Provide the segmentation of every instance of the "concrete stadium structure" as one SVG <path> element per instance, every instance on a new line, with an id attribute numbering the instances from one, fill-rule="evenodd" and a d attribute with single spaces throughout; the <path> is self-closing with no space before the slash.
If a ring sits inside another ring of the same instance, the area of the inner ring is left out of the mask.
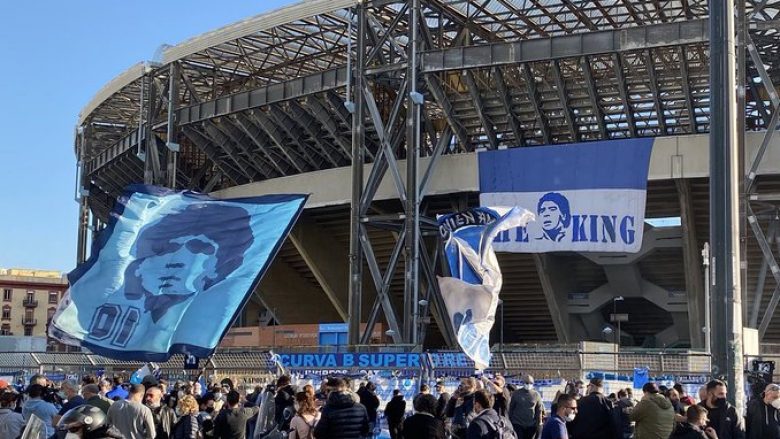
<path id="1" fill-rule="evenodd" d="M 495 331 L 507 342 L 570 342 L 606 339 L 612 311 L 630 316 L 622 326 L 621 344 L 654 347 L 702 347 L 705 306 L 704 277 L 701 250 L 708 238 L 708 186 L 709 76 L 707 2 L 698 0 L 408 0 L 313 0 L 254 17 L 166 48 L 157 60 L 136 65 L 106 85 L 80 113 L 75 149 L 79 164 L 79 260 L 87 258 L 88 234 L 104 227 L 112 205 L 127 183 L 146 182 L 230 197 L 282 192 L 312 192 L 306 211 L 238 322 L 257 325 L 261 313 L 283 323 L 350 322 L 352 343 L 363 341 L 377 320 L 387 324 L 396 343 L 437 347 L 454 343 L 435 280 L 440 261 L 434 216 L 478 204 L 477 150 L 654 136 L 647 199 L 647 219 L 679 217 L 680 226 L 648 228 L 639 254 L 499 254 L 504 277 L 502 315 Z M 745 179 L 744 190 L 742 295 L 745 325 L 758 328 L 763 341 L 780 341 L 780 320 L 772 318 L 780 297 L 780 273 L 774 256 L 780 252 L 780 141 L 772 135 L 778 123 L 780 100 L 772 83 L 780 81 L 777 28 L 780 10 L 775 2 L 750 1 L 742 9 L 740 81 Z"/>

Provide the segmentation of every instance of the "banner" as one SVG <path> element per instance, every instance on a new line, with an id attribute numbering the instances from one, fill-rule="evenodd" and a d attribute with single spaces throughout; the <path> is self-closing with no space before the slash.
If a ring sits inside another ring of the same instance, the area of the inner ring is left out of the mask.
<path id="1" fill-rule="evenodd" d="M 642 243 L 648 170 L 653 139 L 643 138 L 592 142 L 557 146 L 518 148 L 480 152 L 478 156 L 480 185 L 480 205 L 485 206 L 524 206 L 535 209 L 537 220 L 525 226 L 504 232 L 497 237 L 494 243 L 495 250 L 501 252 L 539 253 L 556 251 L 639 252 Z"/>
<path id="2" fill-rule="evenodd" d="M 490 209 L 482 207 L 440 217 L 439 222 L 440 235 L 443 239 L 450 277 L 438 277 L 440 289 L 459 344 L 463 350 L 475 363 L 475 368 L 481 370 L 488 367 L 490 360 L 489 334 L 495 320 L 495 314 L 502 282 L 502 277 L 492 245 L 495 237 L 503 231 L 526 225 L 533 217 L 533 213 L 515 207 L 510 209 L 502 208 Z"/>
<path id="3" fill-rule="evenodd" d="M 101 232 L 89 260 L 68 274 L 70 288 L 56 311 L 49 328 L 50 335 L 63 342 L 82 346 L 97 354 L 123 360 L 166 361 L 174 352 L 205 358 L 210 355 L 257 285 L 303 209 L 307 195 L 272 195 L 241 199 L 219 200 L 192 192 L 176 192 L 157 187 L 139 185 L 132 186 L 118 199 L 108 227 Z"/>

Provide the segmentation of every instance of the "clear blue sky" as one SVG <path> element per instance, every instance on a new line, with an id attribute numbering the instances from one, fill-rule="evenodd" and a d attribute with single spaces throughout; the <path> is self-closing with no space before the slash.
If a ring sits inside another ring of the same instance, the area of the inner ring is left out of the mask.
<path id="1" fill-rule="evenodd" d="M 77 206 L 74 200 L 75 158 L 73 151 L 73 134 L 79 111 L 104 84 L 136 62 L 151 59 L 161 43 L 173 44 L 244 18 L 295 3 L 295 0 L 273 0 L 221 2 L 198 0 L 119 1 L 115 0 L 0 1 L 0 268 L 19 267 L 69 271 L 75 266 Z"/>

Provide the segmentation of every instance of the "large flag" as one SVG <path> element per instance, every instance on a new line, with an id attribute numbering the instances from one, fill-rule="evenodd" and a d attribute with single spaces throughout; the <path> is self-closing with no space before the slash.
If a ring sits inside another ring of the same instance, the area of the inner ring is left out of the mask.
<path id="1" fill-rule="evenodd" d="M 480 201 L 481 206 L 524 206 L 535 209 L 537 220 L 524 227 L 502 233 L 494 244 L 496 251 L 533 253 L 559 251 L 639 252 L 642 243 L 648 171 L 653 139 L 642 138 L 591 142 L 579 144 L 498 150 L 479 153 Z"/>
<path id="2" fill-rule="evenodd" d="M 118 199 L 109 224 L 101 233 L 89 260 L 68 274 L 69 292 L 61 302 L 49 326 L 50 336 L 70 344 L 78 345 L 110 358 L 151 361 L 166 361 L 175 352 L 204 358 L 210 355 L 257 285 L 302 211 L 307 195 L 271 195 L 249 198 L 220 200 L 192 192 L 176 192 L 157 187 L 133 185 Z"/>
<path id="3" fill-rule="evenodd" d="M 459 344 L 463 350 L 475 363 L 476 368 L 480 370 L 487 368 L 490 361 L 489 333 L 494 323 L 499 294 L 502 284 L 502 277 L 493 248 L 493 241 L 498 234 L 506 230 L 524 226 L 535 217 L 531 212 L 516 207 L 509 209 L 490 209 L 482 207 L 439 217 L 439 227 L 445 250 L 450 277 L 438 277 L 440 289 Z"/>

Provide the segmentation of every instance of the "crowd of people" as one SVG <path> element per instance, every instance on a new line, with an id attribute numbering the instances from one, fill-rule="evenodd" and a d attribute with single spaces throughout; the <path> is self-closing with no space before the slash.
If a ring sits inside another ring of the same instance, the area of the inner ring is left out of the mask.
<path id="1" fill-rule="evenodd" d="M 87 375 L 80 382 L 65 381 L 56 386 L 41 375 L 36 375 L 22 388 L 15 388 L 0 380 L 0 439 L 18 439 L 33 417 L 42 427 L 41 437 L 53 439 L 361 439 L 377 437 L 383 416 L 392 439 L 780 439 L 780 385 L 768 384 L 760 396 L 750 401 L 744 419 L 727 400 L 728 389 L 724 382 L 715 379 L 702 387 L 697 397 L 686 394 L 681 384 L 668 388 L 649 382 L 643 386 L 641 397 L 635 398 L 630 387 L 605 396 L 603 380 L 593 379 L 586 385 L 581 381 L 572 381 L 556 395 L 548 414 L 531 376 L 524 377 L 522 387 L 507 384 L 502 376 L 463 379 L 451 396 L 442 381 L 432 388 L 422 383 L 409 411 L 403 393 L 396 388 L 391 399 L 382 405 L 374 382 L 353 383 L 349 379 L 334 377 L 323 380 L 319 390 L 308 384 L 299 389 L 293 386 L 289 376 L 280 376 L 274 385 L 258 386 L 244 395 L 227 379 L 205 386 L 198 382 L 178 382 L 172 385 L 149 376 L 140 384 L 127 384 L 119 376 L 110 381 Z"/>

